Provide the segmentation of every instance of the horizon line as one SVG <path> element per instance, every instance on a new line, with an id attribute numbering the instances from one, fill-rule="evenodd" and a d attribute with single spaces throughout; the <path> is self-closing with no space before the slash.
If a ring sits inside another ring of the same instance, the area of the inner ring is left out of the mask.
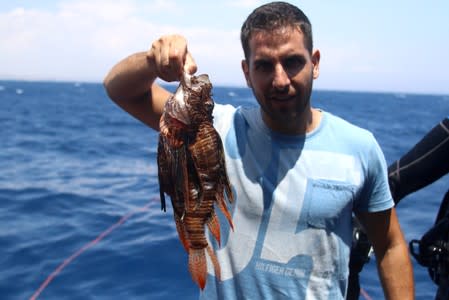
<path id="1" fill-rule="evenodd" d="M 392 94 L 401 96 L 410 95 L 435 96 L 443 96 L 449 97 L 449 92 L 432 92 L 402 91 L 374 90 L 344 89 L 328 88 L 323 87 L 319 88 L 314 88 L 314 92 L 333 92 L 356 93 L 385 94 Z M 102 81 L 94 80 L 76 80 L 62 79 L 58 80 L 54 79 L 10 79 L 0 78 L 0 82 L 20 82 L 35 83 L 76 84 L 96 84 L 103 85 Z M 250 90 L 250 88 L 243 84 L 242 85 L 234 84 L 236 85 L 228 84 L 213 84 L 213 87 L 218 88 L 229 88 L 246 89 Z M 176 82 L 170 82 L 160 81 L 159 84 L 163 86 L 176 86 L 179 84 Z"/>

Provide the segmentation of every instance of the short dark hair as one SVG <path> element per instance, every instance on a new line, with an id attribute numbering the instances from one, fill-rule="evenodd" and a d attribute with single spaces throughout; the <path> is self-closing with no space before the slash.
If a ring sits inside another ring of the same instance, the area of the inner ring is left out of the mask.
<path id="1" fill-rule="evenodd" d="M 266 31 L 270 32 L 285 27 L 299 27 L 304 36 L 305 45 L 308 51 L 312 54 L 313 48 L 312 27 L 310 22 L 306 15 L 297 7 L 291 4 L 284 2 L 271 2 L 255 9 L 247 18 L 243 24 L 241 30 L 241 34 L 240 36 L 245 58 L 248 59 L 250 54 L 249 41 L 251 37 L 255 32 Z"/>

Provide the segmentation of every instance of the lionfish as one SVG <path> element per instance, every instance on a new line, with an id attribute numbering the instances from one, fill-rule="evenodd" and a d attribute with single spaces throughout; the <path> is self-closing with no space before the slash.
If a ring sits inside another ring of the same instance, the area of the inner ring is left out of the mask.
<path id="1" fill-rule="evenodd" d="M 157 157 L 161 204 L 165 212 L 166 206 L 164 193 L 170 196 L 177 230 L 180 240 L 188 254 L 188 265 L 193 280 L 203 290 L 205 286 L 207 277 L 206 251 L 214 268 L 215 277 L 220 278 L 220 268 L 216 255 L 207 241 L 205 228 L 206 226 L 220 245 L 220 227 L 218 218 L 214 209 L 216 205 L 222 211 L 233 230 L 233 225 L 226 201 L 233 202 L 233 196 L 226 170 L 223 147 L 222 142 L 212 123 L 213 118 L 212 113 L 214 102 L 211 96 L 212 85 L 207 74 L 196 76 L 184 74 L 179 86 L 174 94 L 166 102 L 163 113 L 160 119 L 160 131 Z"/>

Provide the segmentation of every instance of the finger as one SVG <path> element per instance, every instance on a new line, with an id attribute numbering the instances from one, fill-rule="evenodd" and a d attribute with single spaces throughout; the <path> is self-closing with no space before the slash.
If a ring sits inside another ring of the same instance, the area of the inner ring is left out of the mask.
<path id="1" fill-rule="evenodd" d="M 163 67 L 165 59 L 163 57 L 163 45 L 162 47 L 163 42 L 163 38 L 159 38 L 158 40 L 154 41 L 151 48 L 151 52 L 154 59 L 154 65 L 157 71 L 159 78 L 160 76 L 160 75 L 163 71 Z"/>
<path id="2" fill-rule="evenodd" d="M 190 52 L 187 52 L 185 59 L 184 68 L 184 72 L 186 72 L 188 74 L 193 75 L 197 70 L 197 66 Z"/>
<path id="3" fill-rule="evenodd" d="M 165 72 L 166 70 L 170 68 L 172 56 L 172 42 L 169 40 L 162 40 L 160 46 L 160 53 L 159 51 L 160 57 L 160 63 L 159 68 L 160 66 L 161 70 Z"/>
<path id="4" fill-rule="evenodd" d="M 186 45 L 182 45 L 176 44 L 171 47 L 170 59 L 169 68 L 176 76 L 178 76 L 182 75 L 183 71 L 184 63 L 184 59 L 186 51 Z"/>
<path id="5" fill-rule="evenodd" d="M 163 42 L 165 43 L 161 49 L 161 72 L 165 77 L 171 81 L 178 80 L 181 75 L 182 75 L 185 57 L 187 50 L 187 45 L 185 40 L 182 36 L 176 35 L 167 36 Z"/>
<path id="6" fill-rule="evenodd" d="M 181 72 L 182 68 L 181 64 L 177 61 L 182 61 L 178 54 L 179 50 L 178 50 L 175 36 L 163 36 L 154 42 L 151 49 L 154 59 L 155 67 L 157 71 L 158 77 L 168 82 L 174 81 L 178 79 L 178 74 Z"/>
<path id="7" fill-rule="evenodd" d="M 154 57 L 155 67 L 160 78 L 166 81 L 176 81 L 181 77 L 184 71 L 193 74 L 196 70 L 196 65 L 193 59 L 187 49 L 187 43 L 184 37 L 177 35 L 167 35 L 160 38 L 153 43 L 151 50 Z"/>

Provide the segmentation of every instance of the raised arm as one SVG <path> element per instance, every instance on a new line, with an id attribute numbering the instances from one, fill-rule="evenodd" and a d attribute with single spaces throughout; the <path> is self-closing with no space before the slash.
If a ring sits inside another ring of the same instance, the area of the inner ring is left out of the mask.
<path id="1" fill-rule="evenodd" d="M 104 80 L 104 86 L 109 97 L 118 105 L 127 112 L 155 130 L 159 130 L 159 119 L 163 111 L 164 105 L 171 93 L 154 82 L 159 78 L 167 82 L 178 81 L 184 71 L 190 74 L 196 73 L 197 67 L 192 57 L 188 51 L 186 39 L 179 35 L 167 35 L 160 38 L 154 42 L 148 51 L 135 53 L 118 62 L 109 72 Z"/>

